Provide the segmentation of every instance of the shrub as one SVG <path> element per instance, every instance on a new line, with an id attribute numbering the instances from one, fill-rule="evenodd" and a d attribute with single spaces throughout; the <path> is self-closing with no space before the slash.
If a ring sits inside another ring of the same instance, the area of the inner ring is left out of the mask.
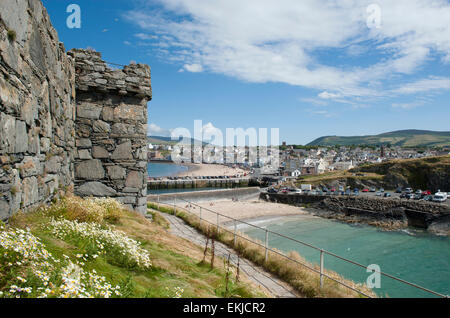
<path id="1" fill-rule="evenodd" d="M 7 32 L 8 39 L 13 42 L 14 41 L 16 40 L 16 36 L 17 36 L 15 31 L 11 29 L 10 28 Z"/>

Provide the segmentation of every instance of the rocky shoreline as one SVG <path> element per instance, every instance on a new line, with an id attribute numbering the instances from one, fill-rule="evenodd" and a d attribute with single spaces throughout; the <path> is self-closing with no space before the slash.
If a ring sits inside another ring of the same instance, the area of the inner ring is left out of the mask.
<path id="1" fill-rule="evenodd" d="M 375 226 L 387 230 L 396 230 L 410 228 L 420 228 L 437 235 L 450 236 L 450 212 L 448 206 L 425 202 L 409 201 L 394 199 L 385 199 L 362 197 L 343 197 L 292 195 L 271 194 L 261 193 L 261 199 L 271 202 L 283 203 L 304 208 L 314 215 L 330 219 L 334 219 L 348 223 L 360 223 Z"/>

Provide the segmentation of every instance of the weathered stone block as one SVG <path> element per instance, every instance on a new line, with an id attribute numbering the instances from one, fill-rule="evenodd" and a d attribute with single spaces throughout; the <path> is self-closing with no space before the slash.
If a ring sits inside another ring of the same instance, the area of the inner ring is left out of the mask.
<path id="1" fill-rule="evenodd" d="M 105 159 L 109 158 L 109 153 L 105 148 L 98 146 L 93 146 L 92 149 L 92 154 L 93 158 L 100 159 Z"/>
<path id="2" fill-rule="evenodd" d="M 125 179 L 126 175 L 126 169 L 122 167 L 118 166 L 109 166 L 111 167 L 107 167 L 108 175 L 112 180 L 114 180 Z"/>
<path id="3" fill-rule="evenodd" d="M 136 105 L 120 105 L 114 109 L 114 120 L 116 121 L 127 120 L 138 121 L 142 121 L 145 119 L 144 114 L 144 109 L 142 106 Z"/>
<path id="4" fill-rule="evenodd" d="M 83 103 L 85 104 L 78 105 L 77 108 L 77 117 L 81 118 L 94 119 L 99 119 L 102 109 L 102 107 L 98 105 L 94 104 L 93 104 Z"/>
<path id="5" fill-rule="evenodd" d="M 76 146 L 79 148 L 90 148 L 92 147 L 92 143 L 90 139 L 85 138 L 81 138 L 76 140 Z"/>
<path id="6" fill-rule="evenodd" d="M 92 159 L 92 157 L 88 149 L 82 149 L 78 150 L 78 158 L 82 160 L 87 160 Z"/>
<path id="7" fill-rule="evenodd" d="M 0 220 L 3 221 L 9 218 L 10 208 L 9 203 L 6 201 L 2 199 L 0 199 Z"/>
<path id="8" fill-rule="evenodd" d="M 130 171 L 126 179 L 126 184 L 125 182 L 126 187 L 135 188 L 142 188 L 143 184 L 143 175 L 141 172 L 135 171 Z"/>
<path id="9" fill-rule="evenodd" d="M 15 118 L 9 115 L 0 112 L 0 153 L 5 154 L 9 153 L 13 153 L 15 145 L 16 122 Z"/>
<path id="10" fill-rule="evenodd" d="M 102 111 L 102 119 L 105 121 L 110 122 L 114 120 L 114 112 L 113 108 L 105 106 Z"/>
<path id="11" fill-rule="evenodd" d="M 127 141 L 127 142 L 121 144 L 117 146 L 113 153 L 111 157 L 111 159 L 116 160 L 126 160 L 133 159 L 131 143 L 131 141 Z"/>
<path id="12" fill-rule="evenodd" d="M 21 177 L 23 178 L 32 176 L 36 176 L 42 174 L 42 168 L 39 159 L 35 157 L 27 156 L 26 156 L 21 163 L 17 165 L 17 167 L 20 172 Z"/>
<path id="13" fill-rule="evenodd" d="M 35 176 L 23 179 L 22 186 L 22 202 L 24 207 L 27 207 L 36 203 L 39 201 L 39 195 L 37 178 Z"/>
<path id="14" fill-rule="evenodd" d="M 93 182 L 88 182 L 80 186 L 75 190 L 75 194 L 81 196 L 89 196 L 104 197 L 113 196 L 117 193 L 116 192 L 113 188 L 109 187 L 104 184 L 100 182 L 95 181 Z"/>
<path id="15" fill-rule="evenodd" d="M 28 149 L 28 137 L 26 129 L 26 123 L 22 121 L 16 120 L 15 131 L 16 135 L 15 142 L 15 153 L 23 153 L 27 151 Z"/>
<path id="16" fill-rule="evenodd" d="M 101 161 L 97 159 L 91 159 L 93 160 L 89 160 L 78 163 L 75 166 L 75 174 L 76 178 L 86 180 L 96 180 L 103 179 L 105 175 L 105 172 L 102 165 Z"/>
<path id="17" fill-rule="evenodd" d="M 97 133 L 108 133 L 110 130 L 110 125 L 104 121 L 98 120 L 93 123 L 93 131 Z"/>
<path id="18" fill-rule="evenodd" d="M 58 156 L 51 156 L 45 163 L 45 171 L 46 173 L 55 174 L 60 172 L 61 166 L 61 158 Z"/>
<path id="19" fill-rule="evenodd" d="M 133 197 L 116 197 L 115 199 L 121 203 L 124 204 L 130 204 L 135 205 L 136 203 L 136 197 L 132 196 Z"/>

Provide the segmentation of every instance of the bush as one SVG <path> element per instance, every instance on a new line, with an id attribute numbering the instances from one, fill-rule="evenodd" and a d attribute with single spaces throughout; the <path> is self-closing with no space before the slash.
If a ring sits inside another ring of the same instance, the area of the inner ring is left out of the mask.
<path id="1" fill-rule="evenodd" d="M 10 29 L 10 30 L 7 31 L 7 35 L 9 40 L 12 41 L 12 42 L 16 40 L 16 36 L 17 36 L 15 31 Z"/>

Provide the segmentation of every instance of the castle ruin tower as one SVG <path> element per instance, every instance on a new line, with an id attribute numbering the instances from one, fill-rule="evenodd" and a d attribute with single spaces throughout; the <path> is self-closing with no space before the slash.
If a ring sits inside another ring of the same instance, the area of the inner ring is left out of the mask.
<path id="1" fill-rule="evenodd" d="M 90 50 L 73 49 L 67 53 L 74 57 L 75 65 L 76 111 L 75 132 L 76 150 L 74 158 L 74 194 L 84 197 L 88 196 L 101 197 L 113 197 L 127 207 L 142 213 L 146 213 L 147 180 L 147 104 L 152 98 L 150 66 L 141 64 L 132 64 L 119 69 L 111 69 L 102 59 L 100 53 Z"/>

